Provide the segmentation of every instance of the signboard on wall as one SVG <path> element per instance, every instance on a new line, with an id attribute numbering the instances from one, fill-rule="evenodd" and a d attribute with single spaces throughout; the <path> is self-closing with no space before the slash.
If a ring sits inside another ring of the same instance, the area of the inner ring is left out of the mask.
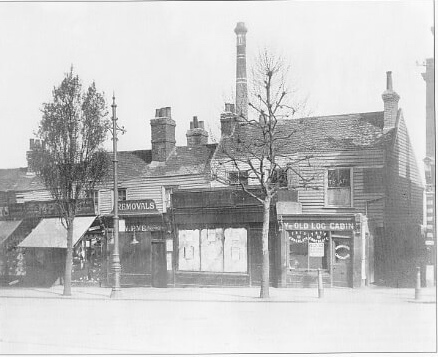
<path id="1" fill-rule="evenodd" d="M 55 200 L 51 200 L 49 201 L 28 201 L 24 203 L 18 203 L 10 204 L 7 211 L 9 216 L 14 218 L 25 217 L 59 217 L 60 213 L 59 208 Z M 95 215 L 94 202 L 92 198 L 85 198 L 78 201 L 77 211 L 77 215 Z"/>
<path id="2" fill-rule="evenodd" d="M 298 222 L 289 222 L 285 223 L 285 230 L 319 230 L 342 231 L 351 231 L 356 229 L 356 224 L 353 222 L 347 222 L 349 221 L 342 222 L 312 221 L 302 221 Z"/>
<path id="3" fill-rule="evenodd" d="M 118 201 L 118 210 L 121 215 L 153 213 L 158 213 L 154 200 L 150 199 L 145 199 L 143 200 L 134 200 Z"/>

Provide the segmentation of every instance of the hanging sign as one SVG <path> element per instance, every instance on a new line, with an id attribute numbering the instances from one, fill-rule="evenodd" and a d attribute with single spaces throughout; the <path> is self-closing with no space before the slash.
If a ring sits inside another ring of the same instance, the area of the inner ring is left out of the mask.
<path id="1" fill-rule="evenodd" d="M 309 242 L 308 248 L 308 252 L 310 257 L 324 257 L 324 243 L 317 243 Z"/>

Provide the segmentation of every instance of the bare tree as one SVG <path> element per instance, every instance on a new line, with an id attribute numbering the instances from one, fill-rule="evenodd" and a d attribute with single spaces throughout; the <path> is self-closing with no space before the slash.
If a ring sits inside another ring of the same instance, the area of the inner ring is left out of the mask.
<path id="1" fill-rule="evenodd" d="M 32 151 L 30 155 L 30 167 L 39 176 L 57 204 L 62 222 L 67 231 L 66 239 L 67 243 L 67 251 L 65 264 L 64 295 L 71 295 L 71 280 L 73 248 L 72 244 L 73 234 L 73 223 L 80 204 L 80 200 L 88 190 L 92 190 L 96 184 L 105 176 L 110 165 L 108 157 L 102 148 L 110 122 L 106 119 L 107 113 L 106 105 L 103 95 L 97 91 L 94 81 L 83 93 L 81 81 L 71 68 L 59 86 L 55 87 L 52 92 L 53 98 L 51 102 L 43 104 L 42 113 L 42 118 L 39 124 L 37 135 L 43 142 L 42 146 Z"/>
<path id="2" fill-rule="evenodd" d="M 301 175 L 299 167 L 305 165 L 310 165 L 311 156 L 299 155 L 295 152 L 285 152 L 285 148 L 293 138 L 295 130 L 285 131 L 281 123 L 288 119 L 292 119 L 297 112 L 303 110 L 304 102 L 294 102 L 293 93 L 287 86 L 288 69 L 283 59 L 264 50 L 259 54 L 252 72 L 252 86 L 249 91 L 249 105 L 248 117 L 238 116 L 232 134 L 227 137 L 223 137 L 220 143 L 217 159 L 222 170 L 216 165 L 213 169 L 215 177 L 220 181 L 224 179 L 229 183 L 229 177 L 224 177 L 232 171 L 238 177 L 233 177 L 245 192 L 260 202 L 263 206 L 262 253 L 262 273 L 260 297 L 265 298 L 269 297 L 269 233 L 270 209 L 272 200 L 283 187 L 297 187 L 299 182 L 304 186 L 314 178 L 308 175 Z M 259 193 L 248 188 L 248 181 L 255 182 L 260 189 Z M 292 184 L 288 177 L 298 178 Z"/>

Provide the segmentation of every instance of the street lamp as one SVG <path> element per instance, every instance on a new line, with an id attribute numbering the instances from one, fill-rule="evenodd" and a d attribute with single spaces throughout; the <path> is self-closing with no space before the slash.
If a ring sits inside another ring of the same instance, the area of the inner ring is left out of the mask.
<path id="1" fill-rule="evenodd" d="M 114 245 L 112 257 L 111 269 L 113 273 L 113 284 L 111 293 L 110 297 L 116 299 L 121 297 L 120 276 L 121 270 L 121 266 L 119 252 L 119 228 L 118 205 L 118 174 L 117 167 L 118 163 L 117 156 L 117 131 L 125 132 L 124 128 L 118 127 L 117 123 L 115 97 L 113 93 L 112 114 L 112 127 L 113 153 L 113 162 L 114 184 L 114 211 L 113 220 L 114 224 L 113 233 L 113 237 Z"/>

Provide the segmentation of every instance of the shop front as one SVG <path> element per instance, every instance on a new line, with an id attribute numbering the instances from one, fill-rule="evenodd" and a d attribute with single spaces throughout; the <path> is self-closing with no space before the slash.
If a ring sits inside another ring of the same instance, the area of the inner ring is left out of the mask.
<path id="1" fill-rule="evenodd" d="M 244 286 L 259 285 L 261 280 L 262 266 L 262 234 L 263 208 L 259 202 L 241 190 L 235 189 L 215 189 L 195 191 L 174 191 L 172 199 L 172 211 L 174 239 L 174 286 Z M 276 277 L 275 258 L 278 251 L 277 247 L 275 215 L 271 214 L 273 218 L 270 234 L 271 282 L 275 285 Z"/>
<path id="2" fill-rule="evenodd" d="M 166 238 L 166 233 L 168 228 L 161 213 L 156 208 L 154 200 L 131 200 L 129 201 L 120 201 L 118 206 L 119 214 L 119 251 L 122 271 L 121 272 L 121 285 L 126 287 L 133 286 L 144 286 L 167 287 Z M 111 256 L 114 246 L 112 217 L 107 217 L 107 228 L 106 262 L 107 284 L 112 285 L 113 273 L 111 270 Z"/>
<path id="3" fill-rule="evenodd" d="M 288 287 L 313 287 L 317 285 L 318 270 L 322 270 L 324 286 L 330 286 L 343 287 L 359 287 L 369 283 L 372 276 L 372 267 L 370 263 L 371 241 L 368 229 L 366 217 L 361 214 L 349 215 L 320 215 L 300 214 L 286 215 L 279 215 L 279 224 L 282 243 L 281 266 L 281 286 Z"/>

